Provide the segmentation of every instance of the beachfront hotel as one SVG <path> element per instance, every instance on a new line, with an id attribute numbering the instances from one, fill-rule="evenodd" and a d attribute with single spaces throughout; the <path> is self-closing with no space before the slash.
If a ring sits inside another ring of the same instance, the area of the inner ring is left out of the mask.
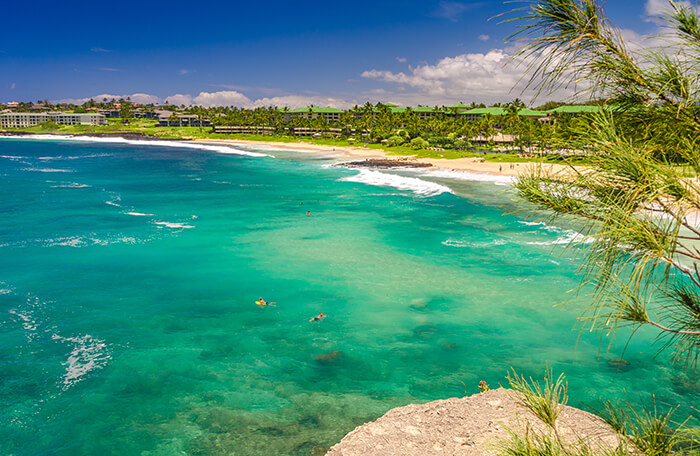
<path id="1" fill-rule="evenodd" d="M 23 128 L 35 126 L 47 122 L 53 122 L 60 125 L 82 125 L 99 126 L 106 125 L 106 120 L 104 115 L 96 113 L 79 113 L 47 112 L 33 113 L 27 112 L 8 112 L 0 114 L 0 127 L 5 128 Z"/>

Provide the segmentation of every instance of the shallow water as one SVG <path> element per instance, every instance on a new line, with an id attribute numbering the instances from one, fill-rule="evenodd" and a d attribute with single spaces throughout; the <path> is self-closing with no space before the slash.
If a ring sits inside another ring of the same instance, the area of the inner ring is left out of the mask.
<path id="1" fill-rule="evenodd" d="M 580 335 L 571 328 L 586 299 L 556 308 L 577 284 L 575 250 L 563 250 L 565 240 L 578 236 L 574 229 L 531 223 L 512 213 L 519 204 L 503 183 L 456 180 L 450 173 L 382 172 L 333 168 L 313 155 L 276 151 L 201 149 L 135 143 L 2 139 L 0 143 L 0 213 L 4 214 L 0 236 L 0 453 L 22 455 L 140 454 L 144 455 L 319 454 L 356 426 L 396 406 L 454 396 L 476 393 L 480 379 L 497 386 L 510 368 L 540 378 L 546 364 L 568 376 L 573 405 L 627 395 L 631 401 L 647 402 L 649 393 L 657 393 L 657 404 L 681 404 L 681 412 L 700 402 L 698 378 L 654 355 L 653 331 L 639 333 L 626 351 L 627 364 L 620 369 L 609 360 L 619 357 L 625 340 L 619 337 L 608 353 L 593 333 Z M 260 295 L 277 306 L 260 308 L 253 303 Z M 307 322 L 321 311 L 329 316 L 320 322 Z"/>

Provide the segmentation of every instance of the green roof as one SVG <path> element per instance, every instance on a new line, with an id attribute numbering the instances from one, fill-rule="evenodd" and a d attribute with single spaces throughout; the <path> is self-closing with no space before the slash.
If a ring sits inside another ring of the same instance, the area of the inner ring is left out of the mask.
<path id="1" fill-rule="evenodd" d="M 418 106 L 414 108 L 411 109 L 415 112 L 422 113 L 426 113 L 431 112 L 429 113 L 436 112 L 435 108 L 422 106 Z"/>
<path id="2" fill-rule="evenodd" d="M 484 115 L 501 116 L 507 114 L 507 109 L 503 107 L 491 107 L 487 108 L 475 108 L 465 112 L 464 114 L 480 115 Z M 525 108 L 518 111 L 518 115 L 523 116 L 543 117 L 547 115 L 544 111 L 537 111 Z"/>
<path id="3" fill-rule="evenodd" d="M 525 108 L 518 111 L 518 115 L 523 116 L 543 117 L 547 115 L 547 113 L 546 112 L 533 110 L 526 108 Z"/>
<path id="4" fill-rule="evenodd" d="M 565 113 L 569 114 L 578 113 L 592 113 L 600 111 L 600 106 L 586 106 L 588 105 L 575 106 L 561 106 L 556 108 L 552 110 L 552 112 Z"/>
<path id="5" fill-rule="evenodd" d="M 308 112 L 315 113 L 343 113 L 342 110 L 330 107 L 306 107 L 302 108 L 299 108 L 289 111 L 291 113 L 310 113 Z"/>
<path id="6" fill-rule="evenodd" d="M 506 113 L 505 108 L 499 107 L 491 107 L 487 108 L 475 108 L 468 111 L 464 114 L 486 115 L 486 114 L 499 116 L 500 115 L 505 115 Z"/>
<path id="7" fill-rule="evenodd" d="M 463 103 L 459 103 L 451 106 L 448 106 L 448 108 L 465 109 L 469 109 L 471 107 L 466 105 L 463 104 Z"/>

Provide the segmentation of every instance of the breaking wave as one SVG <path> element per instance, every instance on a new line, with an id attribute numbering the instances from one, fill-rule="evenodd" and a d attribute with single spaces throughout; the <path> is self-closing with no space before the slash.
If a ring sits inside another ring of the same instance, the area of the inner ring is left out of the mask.
<path id="1" fill-rule="evenodd" d="M 471 241 L 454 239 L 450 238 L 442 242 L 442 244 L 449 247 L 466 248 L 486 248 L 492 246 L 499 246 L 504 245 L 508 243 L 508 241 L 504 239 L 497 239 L 490 241 Z"/>
<path id="2" fill-rule="evenodd" d="M 153 222 L 160 227 L 165 227 L 173 229 L 189 229 L 194 228 L 196 227 L 192 225 L 188 225 L 184 223 L 178 223 L 163 221 L 156 221 L 158 222 Z"/>
<path id="3" fill-rule="evenodd" d="M 72 173 L 76 171 L 68 169 L 48 168 L 24 168 L 21 170 L 26 171 L 36 172 L 51 173 Z"/>
<path id="4" fill-rule="evenodd" d="M 403 176 L 365 169 L 360 169 L 356 175 L 339 179 L 339 181 L 346 182 L 355 182 L 369 185 L 385 187 L 393 187 L 402 190 L 411 191 L 418 195 L 426 197 L 430 197 L 439 195 L 443 193 L 454 193 L 451 189 L 443 185 L 417 178 Z"/>
<path id="5" fill-rule="evenodd" d="M 231 154 L 248 156 L 253 157 L 267 157 L 270 155 L 259 152 L 246 151 L 224 145 L 216 145 L 160 140 L 135 140 L 116 137 L 102 137 L 82 136 L 60 135 L 30 135 L 19 137 L 26 139 L 61 141 L 73 141 L 120 144 L 168 147 L 176 148 L 193 149 L 211 151 L 226 154 Z M 0 136 L 0 138 L 15 138 L 13 137 L 4 137 Z"/>
<path id="6" fill-rule="evenodd" d="M 52 185 L 51 188 L 87 188 L 91 187 L 91 185 L 83 184 L 73 182 L 71 183 L 63 183 L 55 185 Z"/>
<path id="7" fill-rule="evenodd" d="M 499 184 L 509 184 L 515 181 L 515 177 L 490 174 L 486 173 L 472 172 L 464 170 L 448 169 L 419 169 L 410 169 L 413 171 L 424 176 L 457 180 L 468 181 L 491 182 Z"/>
<path id="8" fill-rule="evenodd" d="M 571 244 L 569 243 L 578 244 L 589 244 L 594 242 L 595 240 L 593 237 L 584 235 L 580 233 L 573 230 L 565 230 L 562 235 L 553 240 L 547 241 L 535 241 L 525 243 L 531 245 L 554 245 Z"/>

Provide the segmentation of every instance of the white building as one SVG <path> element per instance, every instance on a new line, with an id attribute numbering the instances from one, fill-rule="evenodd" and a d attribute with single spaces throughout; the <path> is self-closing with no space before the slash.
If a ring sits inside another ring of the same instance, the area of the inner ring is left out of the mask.
<path id="1" fill-rule="evenodd" d="M 81 113 L 45 112 L 38 113 L 18 112 L 0 113 L 0 128 L 23 128 L 35 126 L 49 121 L 61 125 L 90 125 L 95 126 L 106 125 L 105 115 L 95 113 Z"/>

